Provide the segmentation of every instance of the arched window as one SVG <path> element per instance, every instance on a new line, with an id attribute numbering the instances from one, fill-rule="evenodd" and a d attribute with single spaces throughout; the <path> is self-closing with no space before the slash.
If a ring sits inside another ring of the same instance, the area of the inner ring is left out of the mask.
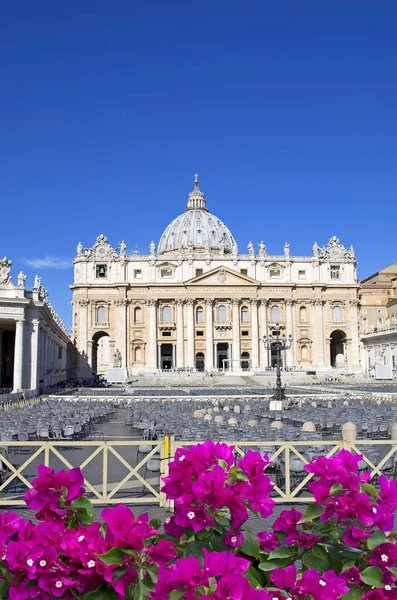
<path id="1" fill-rule="evenodd" d="M 250 366 L 250 360 L 249 362 L 250 356 L 251 355 L 247 352 L 243 352 L 241 355 L 241 367 L 243 371 L 245 371 L 249 370 Z"/>
<path id="2" fill-rule="evenodd" d="M 172 320 L 172 311 L 170 306 L 166 305 L 167 306 L 163 306 L 162 311 L 162 322 L 165 323 L 170 323 Z"/>
<path id="3" fill-rule="evenodd" d="M 142 311 L 141 307 L 136 307 L 134 310 L 134 323 L 141 323 L 143 319 L 142 318 Z"/>
<path id="4" fill-rule="evenodd" d="M 199 351 L 196 355 L 196 367 L 197 371 L 203 372 L 205 368 L 205 362 L 204 353 L 200 352 Z"/>
<path id="5" fill-rule="evenodd" d="M 248 322 L 248 308 L 246 307 L 242 307 L 241 312 L 241 322 Z"/>
<path id="6" fill-rule="evenodd" d="M 100 307 L 97 307 L 96 317 L 96 321 L 99 325 L 100 324 L 106 323 L 106 308 L 103 306 L 99 306 Z"/>
<path id="7" fill-rule="evenodd" d="M 334 306 L 332 310 L 332 319 L 334 323 L 337 323 L 342 321 L 342 311 L 340 306 Z"/>
<path id="8" fill-rule="evenodd" d="M 307 345 L 305 344 L 301 346 L 301 360 L 306 362 L 307 361 L 309 360 L 309 349 Z"/>
<path id="9" fill-rule="evenodd" d="M 274 324 L 275 323 L 280 321 L 280 310 L 279 306 L 276 305 L 271 308 L 271 320 Z"/>
<path id="10" fill-rule="evenodd" d="M 204 319 L 203 314 L 203 308 L 201 307 L 197 307 L 196 312 L 196 323 L 203 323 Z"/>
<path id="11" fill-rule="evenodd" d="M 302 306 L 299 311 L 300 319 L 300 323 L 307 323 L 307 311 L 306 307 Z"/>
<path id="12" fill-rule="evenodd" d="M 226 306 L 222 305 L 219 305 L 217 309 L 217 318 L 218 322 L 222 323 L 226 322 L 227 313 Z"/>

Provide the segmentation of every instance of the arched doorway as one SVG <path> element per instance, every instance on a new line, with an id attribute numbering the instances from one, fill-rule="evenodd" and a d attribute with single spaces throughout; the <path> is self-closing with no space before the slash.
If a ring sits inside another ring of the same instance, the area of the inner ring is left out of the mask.
<path id="1" fill-rule="evenodd" d="M 203 372 L 205 367 L 204 368 L 205 363 L 204 358 L 204 353 L 200 352 L 197 352 L 196 355 L 196 370 L 202 372 Z"/>
<path id="2" fill-rule="evenodd" d="M 336 330 L 331 333 L 330 340 L 330 361 L 332 367 L 341 368 L 345 367 L 345 362 L 344 347 L 346 340 L 346 335 L 342 330 Z"/>
<path id="3" fill-rule="evenodd" d="M 247 352 L 243 352 L 241 355 L 241 367 L 243 371 L 248 371 L 250 368 L 250 354 Z"/>
<path id="4" fill-rule="evenodd" d="M 108 334 L 102 331 L 101 331 L 94 334 L 92 340 L 92 370 L 96 375 L 103 376 L 107 377 L 108 372 L 108 368 L 111 361 L 109 341 L 110 339 Z"/>

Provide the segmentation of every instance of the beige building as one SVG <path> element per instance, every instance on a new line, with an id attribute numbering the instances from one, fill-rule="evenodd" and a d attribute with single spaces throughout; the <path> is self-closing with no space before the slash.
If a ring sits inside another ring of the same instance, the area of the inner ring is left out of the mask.
<path id="1" fill-rule="evenodd" d="M 43 288 L 39 276 L 35 278 L 33 289 L 26 289 L 26 277 L 21 271 L 14 286 L 10 273 L 12 264 L 5 256 L 0 263 L 0 400 L 16 398 L 23 391 L 33 397 L 38 391 L 71 378 L 70 354 L 72 346 L 66 328 L 50 303 L 47 291 Z"/>
<path id="2" fill-rule="evenodd" d="M 294 339 L 291 349 L 285 352 L 282 363 L 289 368 L 325 370 L 334 367 L 359 371 L 358 304 L 358 282 L 353 248 L 347 249 L 333 236 L 325 248 L 314 244 L 310 256 L 293 256 L 286 242 L 280 255 L 269 254 L 263 241 L 256 246 L 249 241 L 246 253 L 239 253 L 235 239 L 225 224 L 208 210 L 196 178 L 184 212 L 167 226 L 157 246 L 151 241 L 148 255 L 127 254 L 124 241 L 115 249 L 103 234 L 99 236 L 92 247 L 86 248 L 79 242 L 74 263 L 73 301 L 73 331 L 72 338 L 83 358 L 87 360 L 93 372 L 106 375 L 108 366 L 122 366 L 129 374 L 184 368 L 211 371 L 222 369 L 238 372 L 242 370 L 263 371 L 275 365 L 276 357 L 265 349 L 262 340 L 278 321 L 287 335 L 292 334 Z M 80 376 L 90 375 L 83 367 Z"/>
<path id="3" fill-rule="evenodd" d="M 360 309 L 360 333 L 363 334 L 374 332 L 375 328 L 383 328 L 390 325 L 389 303 L 393 300 L 397 298 L 397 265 L 395 262 L 387 267 L 361 281 L 361 287 L 359 295 Z"/>

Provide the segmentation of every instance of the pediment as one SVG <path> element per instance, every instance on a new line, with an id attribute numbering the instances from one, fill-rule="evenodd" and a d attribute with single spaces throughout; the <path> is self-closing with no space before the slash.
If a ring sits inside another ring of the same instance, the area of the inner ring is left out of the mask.
<path id="1" fill-rule="evenodd" d="M 209 285 L 220 286 L 218 285 L 231 286 L 260 286 L 260 282 L 250 277 L 233 270 L 226 267 L 219 267 L 210 271 L 209 271 L 191 279 L 185 282 L 185 285 Z"/>

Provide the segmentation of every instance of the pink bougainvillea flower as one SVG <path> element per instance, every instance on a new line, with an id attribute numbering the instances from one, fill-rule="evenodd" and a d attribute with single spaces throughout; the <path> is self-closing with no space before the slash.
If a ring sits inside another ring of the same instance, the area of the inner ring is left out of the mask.
<path id="1" fill-rule="evenodd" d="M 258 541 L 259 539 L 260 546 L 265 552 L 270 553 L 276 548 L 280 546 L 279 540 L 276 534 L 269 532 L 261 532 L 257 534 Z"/>
<path id="2" fill-rule="evenodd" d="M 354 584 L 359 584 L 362 582 L 359 569 L 355 566 L 352 567 L 341 572 L 340 575 L 347 583 Z"/>
<path id="3" fill-rule="evenodd" d="M 225 544 L 234 548 L 238 548 L 244 541 L 244 536 L 242 532 L 243 531 L 239 531 L 229 530 L 226 534 L 224 538 L 224 542 Z"/>
<path id="4" fill-rule="evenodd" d="M 285 568 L 277 568 L 273 570 L 270 574 L 270 579 L 276 586 L 282 590 L 288 590 L 294 586 L 296 581 L 296 568 L 294 564 L 290 566 Z"/>
<path id="5" fill-rule="evenodd" d="M 290 508 L 292 509 L 282 511 L 279 516 L 275 521 L 273 525 L 273 531 L 280 531 L 287 534 L 297 534 L 298 532 L 296 525 L 303 515 L 304 514 L 294 508 Z"/>

